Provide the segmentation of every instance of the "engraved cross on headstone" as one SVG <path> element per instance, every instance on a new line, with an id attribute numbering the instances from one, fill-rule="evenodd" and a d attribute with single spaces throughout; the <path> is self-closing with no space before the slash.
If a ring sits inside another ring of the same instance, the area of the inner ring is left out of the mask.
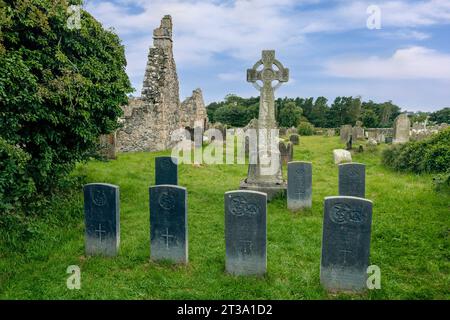
<path id="1" fill-rule="evenodd" d="M 99 225 L 99 229 L 98 229 L 94 231 L 98 234 L 99 240 L 99 242 L 102 243 L 102 234 L 105 234 L 106 232 L 106 231 L 102 229 L 102 225 L 100 223 Z"/>
<path id="2" fill-rule="evenodd" d="M 274 91 L 280 87 L 282 83 L 289 81 L 289 69 L 285 68 L 279 61 L 275 59 L 275 50 L 262 50 L 262 59 L 255 63 L 252 69 L 247 69 L 247 81 L 253 84 L 257 90 L 261 92 L 260 99 L 260 103 L 259 118 L 260 122 L 264 122 L 266 124 L 275 124 L 274 95 Z M 274 81 L 279 81 L 273 88 L 272 83 Z M 256 81 L 262 81 L 262 87 Z M 262 64 L 263 68 L 259 70 L 259 69 Z M 275 64 L 276 69 L 272 68 Z"/>
<path id="3" fill-rule="evenodd" d="M 168 229 L 167 227 L 166 229 L 166 233 L 161 235 L 163 236 L 161 237 L 165 238 L 166 244 L 166 248 L 169 249 L 169 239 L 173 238 L 171 239 L 175 238 L 174 236 L 169 234 Z"/>

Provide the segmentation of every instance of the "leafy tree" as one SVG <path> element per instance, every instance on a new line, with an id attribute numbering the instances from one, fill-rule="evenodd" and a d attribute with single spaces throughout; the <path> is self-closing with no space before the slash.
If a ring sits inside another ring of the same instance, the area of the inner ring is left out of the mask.
<path id="1" fill-rule="evenodd" d="M 324 97 L 318 97 L 314 103 L 309 119 L 312 124 L 317 127 L 326 127 L 327 123 L 327 115 L 329 108 L 327 104 L 328 100 Z"/>
<path id="2" fill-rule="evenodd" d="M 126 62 L 123 48 L 117 35 L 104 29 L 89 13 L 81 10 L 81 29 L 70 29 L 67 23 L 69 16 L 68 5 L 81 3 L 76 1 L 27 0 L 7 1 L 0 0 L 0 113 L 0 131 L 6 144 L 21 148 L 13 154 L 24 154 L 20 163 L 25 174 L 31 176 L 38 191 L 51 191 L 61 176 L 70 172 L 76 162 L 86 159 L 96 148 L 99 135 L 110 133 L 118 127 L 117 119 L 122 113 L 120 106 L 127 103 L 127 95 L 132 89 L 125 71 Z"/>
<path id="3" fill-rule="evenodd" d="M 369 128 L 377 128 L 379 123 L 378 118 L 374 110 L 370 109 L 367 109 L 363 111 L 362 119 L 364 127 Z"/>
<path id="4" fill-rule="evenodd" d="M 300 118 L 302 114 L 302 109 L 296 106 L 295 102 L 290 101 L 281 109 L 279 117 L 279 126 L 284 127 L 297 127 L 300 121 Z"/>
<path id="5" fill-rule="evenodd" d="M 446 123 L 450 124 L 450 108 L 447 107 L 447 108 L 442 109 L 437 111 L 430 114 L 430 120 L 440 124 L 441 123 Z"/>

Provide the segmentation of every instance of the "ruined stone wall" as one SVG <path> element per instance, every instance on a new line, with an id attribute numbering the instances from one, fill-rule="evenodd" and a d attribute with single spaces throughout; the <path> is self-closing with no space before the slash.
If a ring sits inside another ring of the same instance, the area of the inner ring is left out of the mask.
<path id="1" fill-rule="evenodd" d="M 179 98 L 179 84 L 173 52 L 172 31 L 172 21 L 170 16 L 166 16 L 162 19 L 160 27 L 154 30 L 153 37 L 153 45 L 150 49 L 140 98 L 129 98 L 129 105 L 123 107 L 124 115 L 120 121 L 123 127 L 117 131 L 117 149 L 122 152 L 135 151 L 157 151 L 169 149 L 173 144 L 170 133 L 179 128 L 181 116 L 181 104 Z"/>
<path id="2" fill-rule="evenodd" d="M 179 126 L 183 128 L 189 127 L 190 128 L 194 128 L 200 124 L 201 128 L 207 129 L 208 125 L 208 120 L 207 113 L 201 89 L 197 88 L 199 89 L 194 90 L 192 96 L 185 99 L 181 104 L 181 111 L 180 122 Z"/>

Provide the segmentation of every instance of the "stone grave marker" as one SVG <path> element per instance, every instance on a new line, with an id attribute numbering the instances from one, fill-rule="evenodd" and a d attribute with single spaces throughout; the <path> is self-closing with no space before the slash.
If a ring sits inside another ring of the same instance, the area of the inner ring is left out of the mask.
<path id="1" fill-rule="evenodd" d="M 394 122 L 393 135 L 393 143 L 395 144 L 408 142 L 410 138 L 410 128 L 411 124 L 408 116 L 406 113 L 402 113 L 404 114 L 401 114 L 396 118 Z"/>
<path id="2" fill-rule="evenodd" d="M 178 159 L 168 156 L 161 157 L 155 157 L 155 185 L 178 185 Z"/>
<path id="3" fill-rule="evenodd" d="M 292 144 L 295 145 L 299 145 L 299 135 L 297 134 L 291 134 L 289 139 Z"/>
<path id="4" fill-rule="evenodd" d="M 341 142 L 346 143 L 349 139 L 349 137 L 352 133 L 352 126 L 350 125 L 342 125 L 340 129 L 340 136 Z"/>
<path id="5" fill-rule="evenodd" d="M 283 165 L 287 165 L 289 162 L 293 160 L 293 144 L 290 142 L 286 144 L 282 141 L 279 142 L 279 147 L 282 163 Z"/>
<path id="6" fill-rule="evenodd" d="M 225 229 L 226 251 L 226 272 L 236 275 L 264 275 L 266 272 L 267 260 L 267 229 L 266 222 L 267 194 L 254 191 L 232 191 L 225 193 Z"/>
<path id="7" fill-rule="evenodd" d="M 309 162 L 289 162 L 288 165 L 288 178 L 287 199 L 288 209 L 294 211 L 312 207 L 312 164 Z"/>
<path id="8" fill-rule="evenodd" d="M 320 276 L 321 284 L 330 292 L 362 292 L 366 290 L 367 270 L 369 263 L 371 234 L 372 212 L 372 202 L 366 199 L 352 197 L 340 196 L 338 197 L 326 197 L 324 203 L 324 214 Z"/>
<path id="9" fill-rule="evenodd" d="M 119 187 L 111 184 L 93 183 L 84 186 L 84 201 L 85 223 L 85 251 L 88 256 L 96 255 L 111 256 L 116 256 L 118 252 L 120 241 L 120 208 Z"/>
<path id="10" fill-rule="evenodd" d="M 338 165 L 339 171 L 339 196 L 351 196 L 356 197 L 365 198 L 365 165 L 358 163 L 344 163 Z"/>
<path id="11" fill-rule="evenodd" d="M 187 213 L 187 192 L 186 188 L 172 185 L 159 185 L 150 187 L 149 191 L 150 199 L 150 236 L 151 260 L 170 260 L 176 263 L 188 263 L 188 236 Z"/>

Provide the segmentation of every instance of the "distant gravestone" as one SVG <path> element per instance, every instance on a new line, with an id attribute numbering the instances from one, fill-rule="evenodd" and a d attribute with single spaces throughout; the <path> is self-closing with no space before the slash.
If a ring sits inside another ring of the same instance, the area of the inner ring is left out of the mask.
<path id="1" fill-rule="evenodd" d="M 364 140 L 365 138 L 364 130 L 361 126 L 361 124 L 359 121 L 358 124 L 354 127 L 352 129 L 352 137 L 354 141 L 359 140 Z"/>
<path id="2" fill-rule="evenodd" d="M 188 263 L 188 239 L 187 216 L 187 192 L 186 188 L 170 185 L 158 185 L 149 188 L 150 198 L 150 230 L 151 260 L 170 260 L 177 263 Z"/>
<path id="3" fill-rule="evenodd" d="M 312 164 L 309 162 L 290 162 L 288 165 L 288 178 L 287 197 L 288 209 L 295 211 L 295 210 L 299 210 L 312 207 Z"/>
<path id="4" fill-rule="evenodd" d="M 297 134 L 291 134 L 290 137 L 290 142 L 294 145 L 299 145 L 299 135 Z"/>
<path id="5" fill-rule="evenodd" d="M 87 256 L 97 255 L 112 256 L 116 256 L 118 252 L 120 241 L 120 210 L 119 187 L 114 185 L 98 183 L 84 185 L 84 191 L 85 233 L 85 251 Z"/>
<path id="6" fill-rule="evenodd" d="M 279 144 L 279 149 L 281 157 L 282 163 L 283 165 L 287 165 L 289 162 L 293 160 L 293 144 L 289 142 L 289 143 L 286 144 L 282 141 L 280 141 Z"/>
<path id="7" fill-rule="evenodd" d="M 352 126 L 350 125 L 342 125 L 340 129 L 340 138 L 341 142 L 346 143 L 348 142 L 349 138 L 352 133 Z"/>
<path id="8" fill-rule="evenodd" d="M 155 185 L 178 185 L 178 165 L 177 158 L 165 156 L 163 157 L 155 157 Z"/>
<path id="9" fill-rule="evenodd" d="M 339 164 L 339 196 L 351 196 L 356 197 L 365 198 L 365 165 L 358 163 L 346 163 L 342 164 Z"/>
<path id="10" fill-rule="evenodd" d="M 352 162 L 352 157 L 350 152 L 346 150 L 342 149 L 336 149 L 334 150 L 333 151 L 334 163 L 337 164 L 345 163 L 348 162 Z"/>
<path id="11" fill-rule="evenodd" d="M 116 153 L 116 132 L 106 135 L 101 135 L 99 138 L 99 152 L 104 158 L 109 159 L 115 159 L 117 158 Z"/>
<path id="12" fill-rule="evenodd" d="M 324 214 L 320 276 L 321 284 L 330 292 L 346 291 L 353 292 L 363 292 L 366 288 L 367 274 L 367 270 L 369 263 L 371 234 L 372 212 L 372 202 L 368 200 L 354 197 L 326 197 L 324 203 Z"/>
<path id="13" fill-rule="evenodd" d="M 267 231 L 266 220 L 267 194 L 254 191 L 232 191 L 225 193 L 225 228 L 226 250 L 226 272 L 236 275 L 265 275 L 267 263 L 266 235 Z"/>
<path id="14" fill-rule="evenodd" d="M 405 114 L 401 114 L 395 119 L 394 123 L 393 134 L 393 143 L 395 144 L 408 142 L 410 137 L 410 128 L 411 124 L 408 115 L 404 113 Z"/>

